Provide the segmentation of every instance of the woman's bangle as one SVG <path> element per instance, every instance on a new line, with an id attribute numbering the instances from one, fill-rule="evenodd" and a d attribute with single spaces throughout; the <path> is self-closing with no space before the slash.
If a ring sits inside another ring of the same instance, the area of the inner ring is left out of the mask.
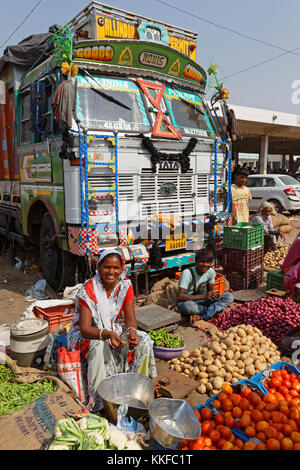
<path id="1" fill-rule="evenodd" d="M 99 339 L 102 340 L 103 340 L 102 335 L 102 334 L 104 330 L 105 329 L 100 329 L 99 332 Z"/>
<path id="2" fill-rule="evenodd" d="M 126 331 L 128 336 L 129 333 L 131 329 L 132 330 L 136 332 L 134 333 L 137 333 L 137 329 L 133 327 L 128 327 Z"/>

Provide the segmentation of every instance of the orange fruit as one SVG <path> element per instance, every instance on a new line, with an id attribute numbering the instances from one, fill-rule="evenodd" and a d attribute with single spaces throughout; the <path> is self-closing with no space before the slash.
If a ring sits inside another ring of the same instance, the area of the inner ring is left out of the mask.
<path id="1" fill-rule="evenodd" d="M 227 398 L 222 401 L 222 409 L 225 411 L 232 410 L 233 406 L 233 405 L 230 399 Z"/>
<path id="2" fill-rule="evenodd" d="M 213 406 L 217 409 L 219 409 L 217 410 L 221 409 L 222 403 L 221 405 L 221 401 L 217 399 L 216 398 L 213 402 Z"/>
<path id="3" fill-rule="evenodd" d="M 232 415 L 231 414 L 226 416 L 225 417 L 224 424 L 230 428 L 231 428 L 235 425 L 235 421 Z"/>
<path id="4" fill-rule="evenodd" d="M 278 401 L 274 393 L 269 393 L 265 395 L 263 399 L 266 403 L 276 403 Z"/>
<path id="5" fill-rule="evenodd" d="M 255 450 L 267 450 L 266 445 L 263 443 L 259 443 L 258 445 L 257 443 Z"/>
<path id="6" fill-rule="evenodd" d="M 223 424 L 224 422 L 224 418 L 222 414 L 219 413 L 215 415 L 214 420 L 217 425 L 219 424 Z"/>
<path id="7" fill-rule="evenodd" d="M 213 430 L 209 432 L 209 438 L 210 438 L 212 442 L 218 442 L 221 437 L 220 432 L 216 430 Z"/>
<path id="8" fill-rule="evenodd" d="M 277 402 L 273 402 L 271 403 L 266 403 L 265 408 L 266 411 L 270 411 L 271 412 L 276 410 L 277 408 Z"/>
<path id="9" fill-rule="evenodd" d="M 203 419 L 204 420 L 211 420 L 212 416 L 212 413 L 210 409 L 206 407 L 201 410 L 201 416 Z"/>
<path id="10" fill-rule="evenodd" d="M 277 436 L 277 431 L 274 427 L 270 426 L 269 427 L 264 430 L 266 431 L 264 431 L 268 439 L 269 438 L 276 438 Z"/>
<path id="11" fill-rule="evenodd" d="M 289 413 L 289 417 L 294 420 L 299 418 L 300 417 L 299 413 L 298 408 L 294 407 L 291 407 Z"/>
<path id="12" fill-rule="evenodd" d="M 272 438 L 268 438 L 266 442 L 266 446 L 267 450 L 280 450 L 280 442 L 276 439 Z"/>
<path id="13" fill-rule="evenodd" d="M 255 423 L 256 421 L 256 423 L 263 420 L 263 416 L 262 412 L 256 409 L 255 409 L 251 411 L 251 418 L 252 418 Z"/>
<path id="14" fill-rule="evenodd" d="M 250 404 L 247 398 L 243 397 L 240 401 L 239 405 L 241 409 L 246 410 L 248 409 Z"/>
<path id="15" fill-rule="evenodd" d="M 245 427 L 250 426 L 251 422 L 251 414 L 250 416 L 247 412 L 246 414 L 244 413 L 240 419 L 240 424 L 242 428 L 247 428 Z"/>
<path id="16" fill-rule="evenodd" d="M 252 391 L 250 387 L 247 387 L 239 394 L 243 397 L 247 397 L 251 392 Z"/>
<path id="17" fill-rule="evenodd" d="M 262 442 L 265 443 L 267 439 L 267 438 L 264 432 L 259 432 L 256 434 L 256 438 Z"/>
<path id="18" fill-rule="evenodd" d="M 225 382 L 224 384 L 223 382 L 222 388 L 222 392 L 227 393 L 225 394 L 229 395 L 233 393 L 233 390 L 230 384 Z"/>
<path id="19" fill-rule="evenodd" d="M 245 432 L 248 437 L 254 437 L 256 435 L 256 431 L 254 427 L 255 426 L 248 426 L 245 428 Z"/>
<path id="20" fill-rule="evenodd" d="M 238 447 L 239 449 L 243 449 L 244 445 L 244 443 L 241 439 L 237 439 L 237 437 L 234 442 L 234 445 Z"/>
<path id="21" fill-rule="evenodd" d="M 233 444 L 231 442 L 227 441 L 226 441 L 223 446 L 222 449 L 223 450 L 231 450 L 233 448 Z"/>
<path id="22" fill-rule="evenodd" d="M 255 450 L 256 446 L 256 444 L 255 443 L 251 441 L 246 441 L 248 442 L 245 442 L 244 446 L 244 450 Z"/>
<path id="23" fill-rule="evenodd" d="M 239 405 L 240 399 L 241 401 L 241 396 L 236 393 L 233 393 L 229 395 L 229 398 L 232 402 L 234 407 Z"/>
<path id="24" fill-rule="evenodd" d="M 218 449 L 222 449 L 222 448 L 226 441 L 225 439 L 221 437 L 217 443 L 216 444 L 216 445 Z"/>
<path id="25" fill-rule="evenodd" d="M 294 443 L 300 443 L 300 432 L 293 431 L 291 434 L 291 438 Z"/>
<path id="26" fill-rule="evenodd" d="M 255 426 L 257 431 L 260 432 L 264 432 L 269 426 L 268 422 L 263 420 L 262 420 L 258 422 L 257 422 Z"/>
<path id="27" fill-rule="evenodd" d="M 198 420 L 199 421 L 201 421 L 201 415 L 199 411 L 200 410 L 193 409 L 193 413 L 194 413 Z"/>
<path id="28" fill-rule="evenodd" d="M 280 440 L 280 446 L 282 450 L 292 450 L 293 448 L 293 441 L 289 438 L 285 437 Z"/>
<path id="29" fill-rule="evenodd" d="M 293 450 L 300 450 L 300 444 L 299 443 L 295 443 L 294 445 L 293 443 Z"/>
<path id="30" fill-rule="evenodd" d="M 232 436 L 232 432 L 230 428 L 226 426 L 221 426 L 220 431 L 221 436 L 228 441 L 230 441 L 230 440 Z"/>
<path id="31" fill-rule="evenodd" d="M 282 422 L 283 414 L 278 411 L 275 411 L 271 412 L 272 421 L 275 423 L 280 423 Z"/>
<path id="32" fill-rule="evenodd" d="M 232 409 L 232 416 L 235 418 L 240 418 L 242 415 L 242 409 L 240 407 L 236 406 Z"/>
<path id="33" fill-rule="evenodd" d="M 249 401 L 251 405 L 256 406 L 257 406 L 260 401 L 260 397 L 256 392 L 252 391 L 248 394 L 247 398 Z"/>
<path id="34" fill-rule="evenodd" d="M 221 392 L 217 395 L 217 399 L 221 402 L 222 402 L 226 399 L 228 399 L 228 395 L 226 393 L 222 392 Z"/>
<path id="35" fill-rule="evenodd" d="M 266 419 L 266 421 L 270 420 L 271 416 L 271 413 L 267 410 L 263 410 L 262 413 L 265 421 Z"/>
<path id="36" fill-rule="evenodd" d="M 287 424 L 289 424 L 293 429 L 293 431 L 298 431 L 298 427 L 296 421 L 293 421 L 295 420 L 289 418 Z"/>
<path id="37" fill-rule="evenodd" d="M 282 431 L 284 435 L 289 436 L 290 436 L 293 431 L 293 429 L 291 425 L 289 424 L 284 424 L 283 429 Z"/>

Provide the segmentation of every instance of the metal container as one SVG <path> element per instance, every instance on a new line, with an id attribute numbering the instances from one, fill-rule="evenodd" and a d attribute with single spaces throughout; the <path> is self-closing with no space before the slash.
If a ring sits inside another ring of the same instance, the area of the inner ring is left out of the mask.
<path id="1" fill-rule="evenodd" d="M 110 420 L 115 424 L 117 423 L 117 415 L 119 406 L 123 404 L 128 405 L 127 417 L 131 417 L 136 420 L 145 417 L 148 412 L 148 407 L 154 396 L 154 385 L 152 379 L 140 374 L 134 373 L 120 373 L 108 377 L 101 381 L 98 388 L 98 392 L 103 402 L 104 409 Z"/>
<path id="2" fill-rule="evenodd" d="M 159 444 L 165 448 L 170 449 L 175 449 L 183 443 L 183 440 L 193 440 L 199 438 L 201 434 L 201 429 L 200 424 L 194 413 L 192 408 L 185 400 L 164 398 L 159 398 L 152 401 L 149 406 L 149 425 L 151 437 Z"/>
<path id="3" fill-rule="evenodd" d="M 12 324 L 10 330 L 10 349 L 12 358 L 16 360 L 18 365 L 29 367 L 34 364 L 37 358 L 43 358 L 47 346 L 49 342 L 49 325 L 46 320 L 38 318 L 29 318 L 31 319 L 19 320 Z"/>

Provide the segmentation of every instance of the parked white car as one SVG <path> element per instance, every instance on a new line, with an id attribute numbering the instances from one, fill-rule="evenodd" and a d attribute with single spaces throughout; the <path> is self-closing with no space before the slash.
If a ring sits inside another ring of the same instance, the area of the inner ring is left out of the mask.
<path id="1" fill-rule="evenodd" d="M 257 175 L 249 175 L 246 185 L 251 190 L 252 199 L 249 203 L 249 207 L 250 211 L 256 211 L 263 202 L 266 201 L 272 202 L 277 213 L 278 212 L 286 211 L 295 212 L 300 211 L 300 183 L 291 176 L 282 174 L 266 174 L 268 175 L 259 174 Z"/>

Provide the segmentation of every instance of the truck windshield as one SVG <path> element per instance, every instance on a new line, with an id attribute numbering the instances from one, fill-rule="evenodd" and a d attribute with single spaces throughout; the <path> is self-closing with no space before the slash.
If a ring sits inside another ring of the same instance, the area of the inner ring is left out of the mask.
<path id="1" fill-rule="evenodd" d="M 130 80 L 116 79 L 111 78 L 79 76 L 77 79 L 77 116 L 83 126 L 92 129 L 99 130 L 115 130 L 129 132 L 146 132 L 150 130 L 150 125 L 139 90 L 136 84 Z M 97 90 L 102 93 L 97 93 Z"/>
<path id="2" fill-rule="evenodd" d="M 210 121 L 208 115 L 205 105 L 199 96 L 195 94 L 166 87 L 164 95 L 169 113 L 175 126 L 180 132 L 183 135 L 191 135 L 196 136 L 211 137 L 214 135 L 214 131 Z"/>

